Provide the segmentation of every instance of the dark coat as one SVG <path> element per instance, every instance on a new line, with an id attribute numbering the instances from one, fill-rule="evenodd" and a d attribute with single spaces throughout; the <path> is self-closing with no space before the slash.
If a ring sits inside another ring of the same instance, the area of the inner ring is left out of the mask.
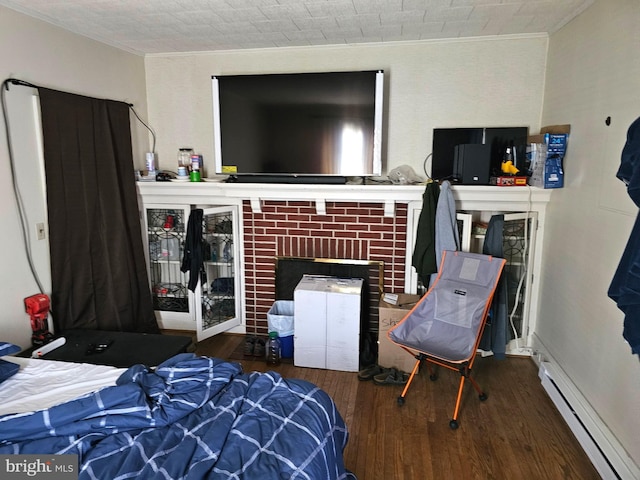
<path id="1" fill-rule="evenodd" d="M 506 346 L 509 340 L 508 331 L 508 296 L 507 269 L 504 269 L 493 297 L 492 304 L 487 322 L 480 345 L 480 348 L 484 350 L 491 350 L 497 359 L 504 359 L 506 356 Z M 491 255 L 500 258 L 504 258 L 504 236 L 503 232 L 504 228 L 504 215 L 492 215 L 487 230 L 483 246 L 483 254 Z"/>
<path id="2" fill-rule="evenodd" d="M 629 343 L 634 354 L 640 354 L 640 213 L 637 217 L 629 239 L 608 291 L 608 296 L 615 301 L 618 307 L 625 315 L 623 331 L 623 336 Z M 622 152 L 621 164 L 616 176 L 627 185 L 628 194 L 635 204 L 640 207 L 640 117 L 631 124 L 628 130 L 626 143 Z"/>
<path id="3" fill-rule="evenodd" d="M 190 214 L 188 221 L 184 250 L 184 254 L 181 266 L 181 272 L 190 272 L 189 278 L 188 289 L 194 292 L 197 285 L 204 260 L 203 237 L 203 232 L 202 228 L 203 222 L 203 209 L 193 209 Z"/>
<path id="4" fill-rule="evenodd" d="M 430 274 L 437 272 L 438 265 L 436 261 L 435 246 L 435 220 L 436 210 L 440 189 L 438 184 L 433 181 L 427 184 L 423 197 L 423 206 L 419 217 L 416 234 L 416 238 L 412 260 L 412 266 L 415 268 L 420 279 L 425 286 L 429 286 Z"/>

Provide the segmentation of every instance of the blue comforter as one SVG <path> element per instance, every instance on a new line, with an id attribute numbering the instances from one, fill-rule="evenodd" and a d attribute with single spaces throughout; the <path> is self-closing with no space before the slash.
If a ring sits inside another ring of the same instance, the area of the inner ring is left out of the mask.
<path id="1" fill-rule="evenodd" d="M 0 454 L 78 454 L 81 479 L 228 479 L 329 479 L 356 478 L 344 468 L 342 455 L 348 436 L 344 422 L 330 397 L 316 386 L 302 380 L 285 380 L 276 372 L 244 374 L 239 364 L 182 353 L 152 370 L 140 365 L 131 367 L 119 378 L 117 385 L 42 411 L 0 416 Z"/>

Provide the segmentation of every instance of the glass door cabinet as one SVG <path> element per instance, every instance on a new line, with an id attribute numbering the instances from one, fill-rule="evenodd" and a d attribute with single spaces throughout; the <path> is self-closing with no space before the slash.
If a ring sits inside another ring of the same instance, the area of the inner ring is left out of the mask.
<path id="1" fill-rule="evenodd" d="M 227 330 L 240 324 L 240 283 L 238 274 L 240 266 L 237 244 L 239 233 L 237 208 L 231 206 L 204 208 L 203 223 L 203 268 L 200 274 L 199 291 L 199 300 L 196 305 L 196 318 L 198 339 L 203 339 Z"/>
<path id="2" fill-rule="evenodd" d="M 190 212 L 190 206 L 169 206 L 163 205 L 146 207 L 145 213 L 149 271 L 149 277 L 154 307 L 160 328 L 180 330 L 195 330 L 194 305 L 194 297 L 190 293 L 187 287 L 189 280 L 189 272 L 183 273 L 181 267 L 186 236 L 186 228 Z"/>
<path id="3" fill-rule="evenodd" d="M 147 254 L 150 284 L 156 316 L 161 329 L 196 331 L 199 341 L 239 325 L 242 317 L 241 313 L 239 263 L 239 239 L 238 206 L 229 206 L 203 208 L 202 243 L 204 260 L 199 275 L 198 284 L 193 292 L 188 289 L 190 271 L 182 272 L 181 268 L 184 252 L 188 221 L 193 206 L 177 205 L 147 205 L 144 210 Z"/>

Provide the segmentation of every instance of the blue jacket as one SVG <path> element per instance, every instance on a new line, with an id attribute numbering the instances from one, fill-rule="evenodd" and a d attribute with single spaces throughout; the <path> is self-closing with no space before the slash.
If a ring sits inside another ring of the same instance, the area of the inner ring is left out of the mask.
<path id="1" fill-rule="evenodd" d="M 506 359 L 506 347 L 509 340 L 508 319 L 508 290 L 507 269 L 505 268 L 498 283 L 493 299 L 486 326 L 479 347 L 484 350 L 491 350 L 496 359 Z M 504 215 L 500 214 L 496 214 L 491 217 L 486 233 L 483 248 L 483 254 L 492 255 L 500 258 L 504 258 L 503 238 L 504 222 Z"/>
<path id="2" fill-rule="evenodd" d="M 456 251 L 460 251 L 460 242 L 457 221 L 455 201 L 450 182 L 446 179 L 441 185 L 436 207 L 435 218 L 435 254 L 437 269 L 440 269 L 443 250 Z M 438 275 L 437 271 L 431 274 L 430 286 L 434 283 Z"/>
<path id="3" fill-rule="evenodd" d="M 608 291 L 608 296 L 615 301 L 618 307 L 625 315 L 623 331 L 623 336 L 629 343 L 634 354 L 640 354 L 640 215 L 638 215 L 627 244 Z M 622 151 L 621 164 L 616 176 L 627 185 L 628 194 L 635 204 L 640 207 L 640 117 L 631 124 L 628 130 L 626 143 Z"/>

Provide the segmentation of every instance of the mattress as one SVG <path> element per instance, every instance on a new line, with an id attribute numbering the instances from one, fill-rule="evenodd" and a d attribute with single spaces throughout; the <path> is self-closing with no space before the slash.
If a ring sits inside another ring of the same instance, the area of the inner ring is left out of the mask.
<path id="1" fill-rule="evenodd" d="M 130 367 L 117 378 L 117 384 L 43 410 L 0 416 L 0 455 L 17 454 L 66 454 L 78 456 L 78 479 L 85 480 L 124 478 L 156 480 L 160 478 L 187 480 L 296 478 L 300 479 L 355 480 L 354 476 L 344 467 L 343 452 L 349 436 L 345 424 L 329 394 L 309 382 L 281 377 L 276 371 L 244 373 L 240 364 L 185 353 L 174 356 L 153 370 L 141 364 Z M 23 372 L 33 369 L 37 378 L 43 378 L 42 372 L 51 368 L 54 372 L 56 365 L 32 360 Z M 94 376 L 108 372 L 90 364 Z"/>
<path id="2" fill-rule="evenodd" d="M 67 362 L 39 359 L 6 356 L 1 359 L 21 365 L 20 370 L 13 376 L 0 384 L 0 415 L 15 413 L 21 413 L 44 409 L 100 389 L 107 386 L 115 385 L 117 379 L 126 369 L 109 366 Z"/>

